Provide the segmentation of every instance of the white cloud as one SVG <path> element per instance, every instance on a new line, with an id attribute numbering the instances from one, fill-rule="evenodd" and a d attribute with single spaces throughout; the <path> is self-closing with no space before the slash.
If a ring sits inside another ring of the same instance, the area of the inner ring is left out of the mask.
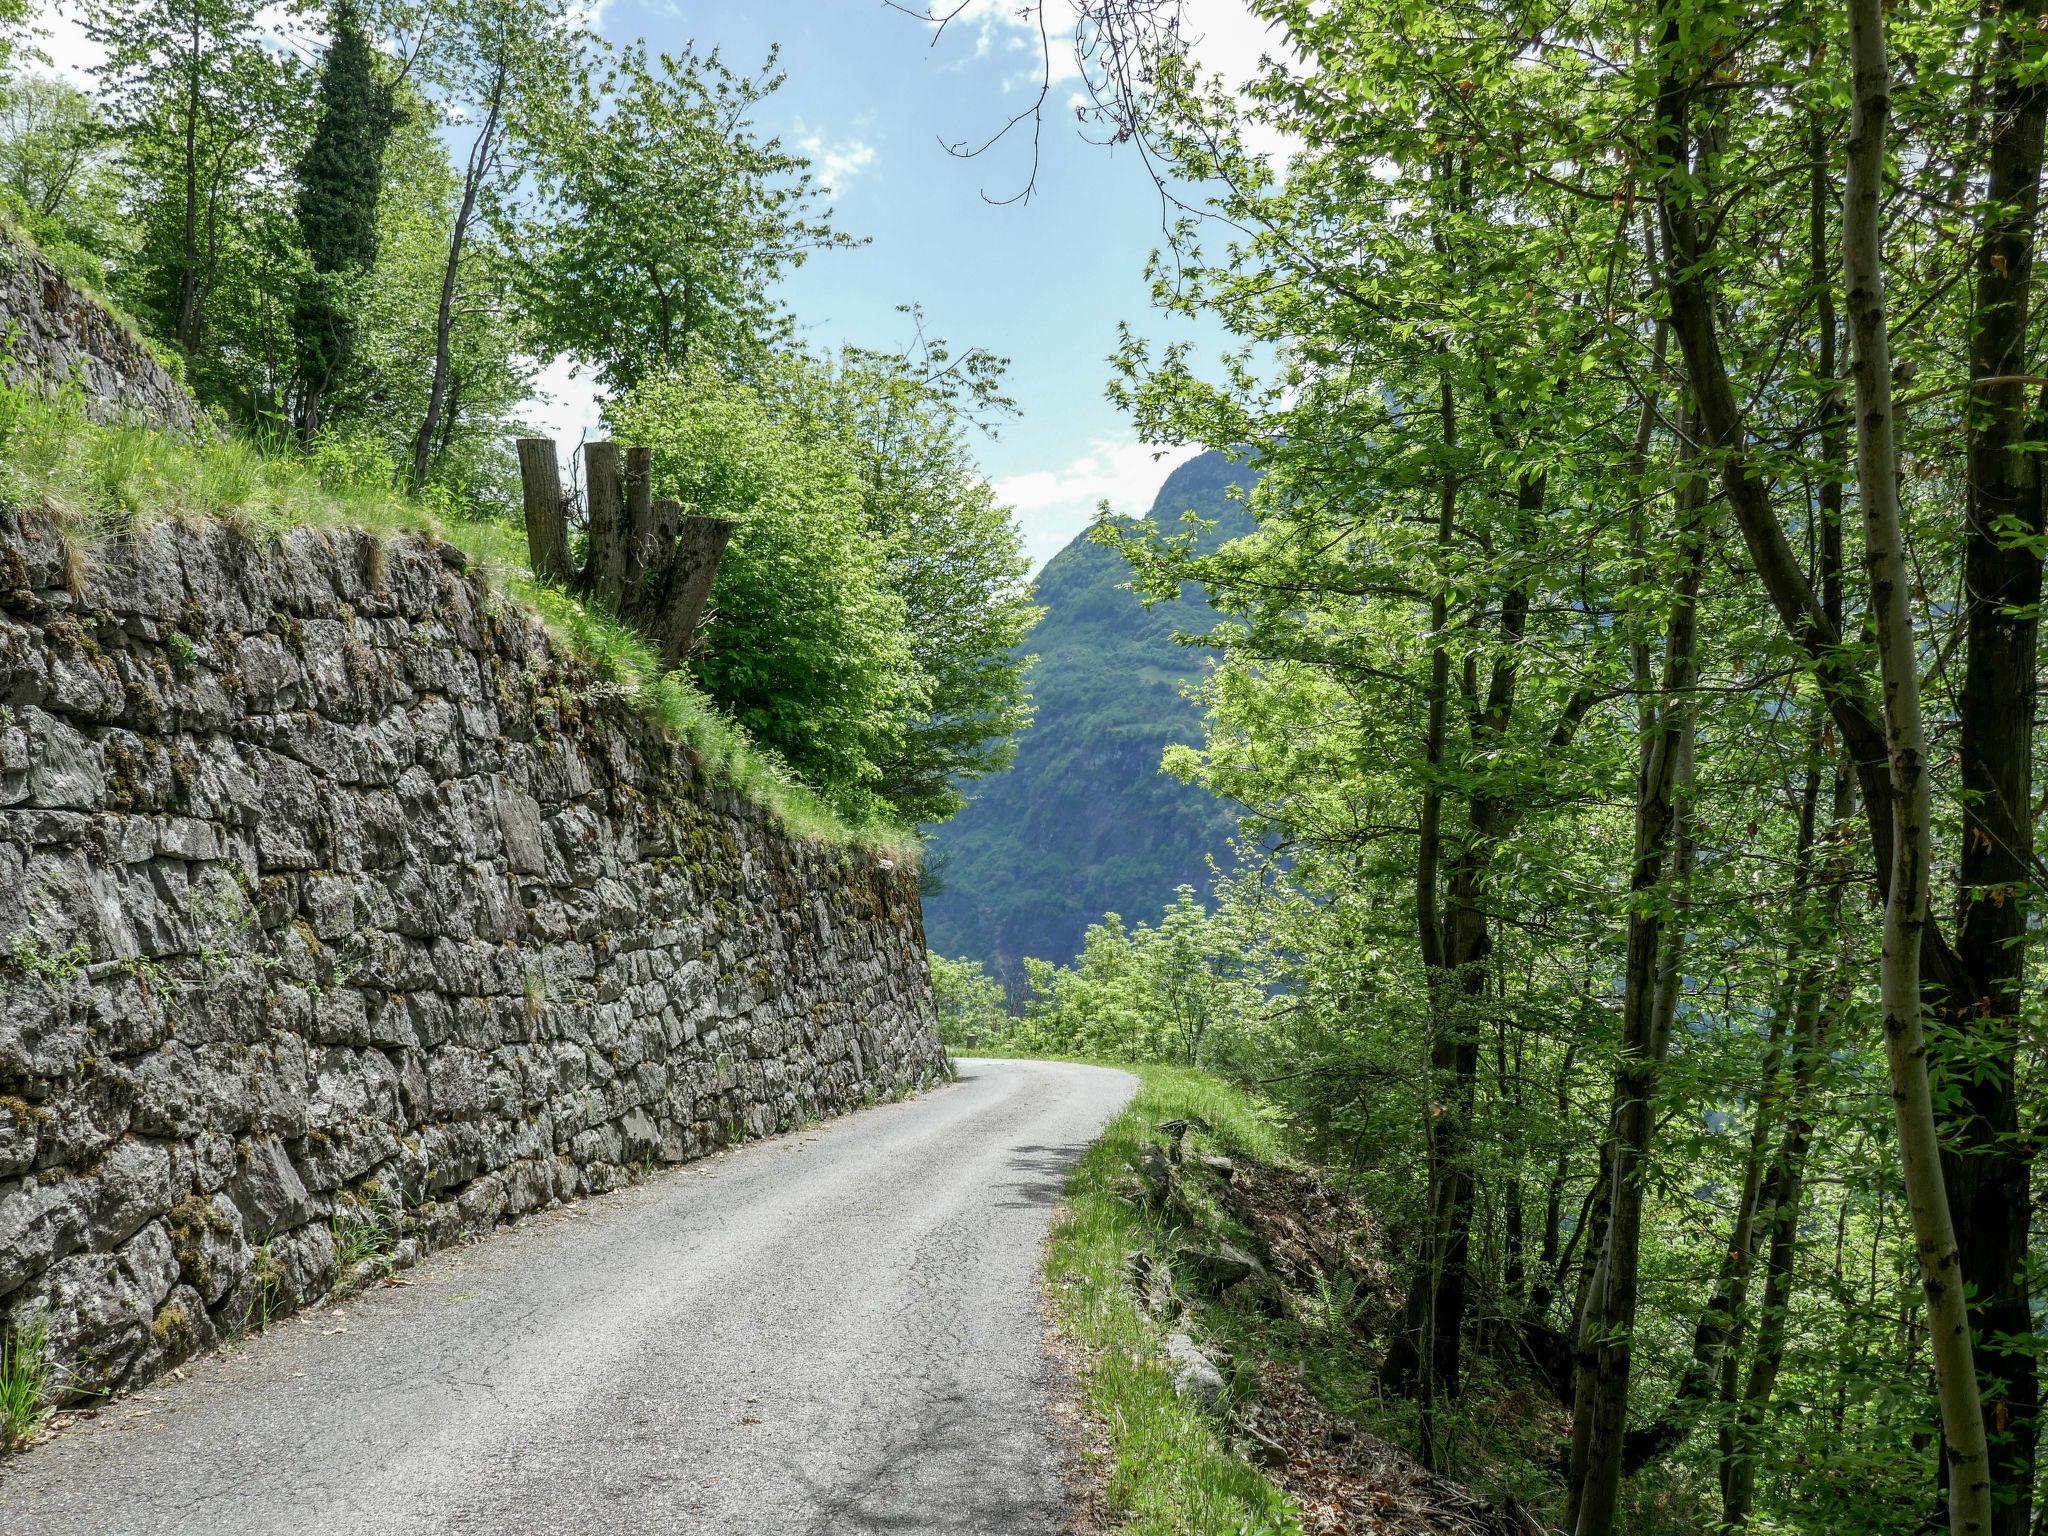
<path id="1" fill-rule="evenodd" d="M 1098 439 L 1088 452 L 1059 469 L 1033 471 L 998 479 L 992 483 L 998 499 L 1014 509 L 1034 571 L 1094 520 L 1099 505 L 1106 501 L 1114 514 L 1138 516 L 1148 512 L 1169 472 L 1201 451 L 1192 447 L 1159 448 L 1129 440 Z"/>
<path id="2" fill-rule="evenodd" d="M 973 58 L 986 59 L 1000 48 L 1005 55 L 1014 56 L 1029 50 L 1031 57 L 1018 73 L 1005 81 L 1005 90 L 1037 86 L 1048 78 L 1054 86 L 1079 77 L 1079 68 L 1069 42 L 1075 12 L 1072 0 L 1045 0 L 1045 26 L 1050 48 L 1039 50 L 1039 23 L 1034 6 L 1028 10 L 1022 0 L 968 0 L 947 22 L 947 30 L 971 31 L 975 39 Z"/>
<path id="3" fill-rule="evenodd" d="M 62 10 L 47 1 L 38 6 L 32 22 L 37 48 L 47 59 L 51 74 L 80 89 L 91 88 L 93 74 L 106 60 L 105 50 L 87 35 L 77 17 L 68 10 Z"/>
<path id="4" fill-rule="evenodd" d="M 575 363 L 563 357 L 547 365 L 533 380 L 533 396 L 524 408 L 523 417 L 542 435 L 555 439 L 567 473 L 567 465 L 576 445 L 586 437 L 596 440 L 602 436 L 600 408 L 597 401 L 595 381 L 587 368 L 574 373 Z"/>
<path id="5" fill-rule="evenodd" d="M 74 8 L 54 0 L 38 0 L 31 21 L 34 45 L 47 61 L 49 73 L 84 91 L 95 88 L 95 74 L 106 63 L 106 50 L 87 33 Z M 277 51 L 291 53 L 309 62 L 317 59 L 327 37 L 319 17 L 308 18 L 284 3 L 271 3 L 260 6 L 254 18 L 254 31 L 264 44 Z"/>
<path id="6" fill-rule="evenodd" d="M 1219 75 L 1242 96 L 1244 86 L 1260 72 L 1261 58 L 1269 56 L 1290 68 L 1299 62 L 1277 28 L 1254 15 L 1243 0 L 1182 0 L 1182 32 L 1201 71 Z M 951 25 L 972 28 L 976 36 L 975 58 L 989 57 L 999 37 L 1006 52 L 1030 51 L 1029 67 L 1004 82 L 1004 89 L 1037 88 L 1044 78 L 1039 39 L 1041 0 L 969 0 Z M 1076 0 L 1042 0 L 1051 83 L 1055 87 L 1080 78 L 1081 70 L 1075 56 L 1075 26 L 1080 13 Z M 1247 122 L 1244 129 L 1246 146 L 1281 165 L 1299 142 L 1262 124 Z M 1069 111 L 1089 103 L 1084 91 L 1076 90 L 1065 101 Z"/>
<path id="7" fill-rule="evenodd" d="M 828 194 L 836 196 L 842 193 L 847 182 L 876 164 L 879 153 L 873 145 L 859 138 L 830 141 L 821 133 L 806 131 L 800 120 L 796 125 L 798 148 L 810 159 L 817 182 Z"/>

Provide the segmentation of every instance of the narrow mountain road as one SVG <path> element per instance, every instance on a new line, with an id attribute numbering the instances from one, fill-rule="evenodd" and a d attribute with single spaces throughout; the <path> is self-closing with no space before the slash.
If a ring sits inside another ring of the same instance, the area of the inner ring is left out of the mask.
<path id="1" fill-rule="evenodd" d="M 471 1532 L 624 1536 L 640 1533 L 967 1533 L 1026 1536 L 1065 1531 L 1067 1516 L 1036 1286 L 1041 1246 L 1069 1166 L 1133 1090 L 1123 1073 L 1054 1063 L 962 1060 L 959 1083 L 671 1172 L 435 1257 L 354 1301 L 313 1311 L 147 1392 L 0 1468 L 0 1531 L 38 1535 L 180 1533 L 233 1536 Z"/>

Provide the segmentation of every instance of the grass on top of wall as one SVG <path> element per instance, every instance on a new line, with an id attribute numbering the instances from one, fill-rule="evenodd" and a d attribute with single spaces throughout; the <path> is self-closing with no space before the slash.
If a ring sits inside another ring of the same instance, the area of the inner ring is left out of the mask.
<path id="1" fill-rule="evenodd" d="M 87 554 L 104 539 L 159 521 L 220 522 L 260 541 L 302 527 L 358 530 L 380 538 L 421 534 L 459 547 L 494 589 L 536 616 L 560 643 L 635 706 L 701 755 L 712 777 L 768 810 L 790 833 L 816 841 L 860 847 L 915 861 L 915 835 L 885 822 L 850 823 L 701 691 L 684 671 L 664 671 L 652 646 L 602 608 L 536 579 L 525 562 L 524 535 L 485 518 L 463 516 L 449 502 L 410 497 L 393 483 L 388 465 L 332 442 L 307 451 L 263 446 L 217 428 L 190 440 L 139 424 L 99 425 L 86 420 L 75 397 L 0 386 L 0 506 L 44 511 Z"/>

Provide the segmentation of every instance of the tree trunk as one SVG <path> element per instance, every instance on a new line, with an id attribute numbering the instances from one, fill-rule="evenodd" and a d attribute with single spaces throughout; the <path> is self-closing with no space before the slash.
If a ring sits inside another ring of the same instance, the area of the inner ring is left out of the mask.
<path id="1" fill-rule="evenodd" d="M 656 547 L 656 525 L 652 487 L 651 449 L 635 445 L 626 450 L 624 468 L 625 515 L 623 528 L 624 568 L 621 577 L 620 613 L 644 627 L 655 611 L 653 604 L 657 595 L 650 591 L 653 575 L 659 568 L 662 552 Z"/>
<path id="2" fill-rule="evenodd" d="M 2026 384 L 1976 384 L 1970 395 L 1964 570 L 1965 665 L 1956 732 L 1963 824 L 1954 933 L 1962 986 L 1939 1002 L 1959 1040 L 1952 1083 L 1961 1101 L 1947 1119 L 1942 1162 L 1965 1274 L 1973 1281 L 1978 1380 L 1999 1430 L 1989 1444 L 1991 1480 L 2008 1496 L 1992 1512 L 1994 1536 L 2028 1536 L 2040 1390 L 2027 1275 L 2032 1146 L 2019 1132 L 2018 1034 L 2025 990 L 2026 933 L 2035 854 L 2032 744 L 2042 563 L 2038 540 L 2044 526 L 2040 444 L 2047 426 L 2028 410 Z M 2044 97 L 2033 7 L 1990 0 L 1981 24 L 1994 46 L 1986 214 L 1977 253 L 1971 376 L 1977 381 L 2030 373 L 2027 345 L 2044 142 Z"/>
<path id="3" fill-rule="evenodd" d="M 620 454 L 616 445 L 608 440 L 584 445 L 587 553 L 585 572 L 587 590 L 615 614 L 623 614 L 624 581 L 628 563 L 629 528 L 626 520 Z"/>
<path id="4" fill-rule="evenodd" d="M 1616 1073 L 1607 1157 L 1609 1210 L 1604 1247 L 1577 1340 L 1568 1528 L 1577 1536 L 1605 1536 L 1612 1526 L 1622 1473 L 1639 1264 L 1644 1170 L 1654 1124 L 1657 1085 L 1682 984 L 1683 929 L 1675 919 L 1691 863 L 1686 798 L 1690 792 L 1694 727 L 1689 692 L 1696 672 L 1697 598 L 1707 541 L 1700 525 L 1705 490 L 1683 452 L 1676 498 L 1679 568 L 1674 572 L 1657 721 L 1642 745 L 1624 984 L 1622 1038 Z"/>
<path id="5" fill-rule="evenodd" d="M 537 578 L 567 587 L 576 585 L 579 574 L 570 555 L 567 533 L 566 504 L 560 481 L 556 444 L 550 439 L 521 438 L 516 445 L 521 477 L 530 563 Z"/>
<path id="6" fill-rule="evenodd" d="M 462 253 L 484 183 L 488 177 L 509 73 L 509 63 L 501 59 L 495 71 L 484 124 L 472 146 L 465 169 L 463 194 L 452 229 L 438 303 L 433 366 L 427 408 L 415 437 L 410 483 L 415 493 L 426 485 L 449 383 L 452 328 Z"/>
<path id="7" fill-rule="evenodd" d="M 680 667 L 692 653 L 721 559 L 736 525 L 729 520 L 702 516 L 683 517 L 681 507 L 673 502 L 657 503 L 658 517 L 665 526 L 680 526 L 666 584 L 665 618 L 658 636 L 664 668 Z"/>
<path id="8" fill-rule="evenodd" d="M 199 273 L 198 234 L 199 177 L 197 143 L 201 103 L 202 36 L 200 8 L 195 4 L 192 9 L 188 65 L 188 83 L 183 140 L 184 174 L 184 222 L 174 340 L 189 354 L 196 350 L 198 342 Z"/>
<path id="9" fill-rule="evenodd" d="M 623 476 L 619 449 L 611 441 L 585 444 L 587 559 L 579 571 L 569 552 L 566 510 L 554 442 L 543 439 L 519 439 L 518 447 L 530 564 L 538 577 L 599 598 L 656 644 L 667 670 L 681 665 L 692 652 L 722 556 L 736 526 L 729 520 L 685 515 L 680 503 L 652 498 L 651 453 L 645 448 L 626 449 Z"/>
<path id="10" fill-rule="evenodd" d="M 1848 157 L 1843 236 L 1846 307 L 1853 340 L 1858 484 L 1883 685 L 1893 821 L 1891 874 L 1884 915 L 1881 1002 L 1903 1171 L 1928 1313 L 1930 1344 L 1948 1454 L 1950 1529 L 1958 1536 L 1987 1536 L 1991 1529 L 1992 1490 L 1961 1261 L 1944 1183 L 1922 1023 L 1921 943 L 1927 921 L 1931 803 L 1907 562 L 1898 508 L 1890 359 L 1881 252 L 1881 195 L 1890 81 L 1880 0 L 1849 0 L 1854 115 Z"/>

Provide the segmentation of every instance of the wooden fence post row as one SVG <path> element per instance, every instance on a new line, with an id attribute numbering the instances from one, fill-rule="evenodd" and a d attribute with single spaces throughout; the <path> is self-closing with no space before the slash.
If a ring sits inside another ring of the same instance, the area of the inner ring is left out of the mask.
<path id="1" fill-rule="evenodd" d="M 725 519 L 685 514 L 680 503 L 652 498 L 651 450 L 638 446 L 621 450 L 611 441 L 584 445 L 587 553 L 580 569 L 569 551 L 569 503 L 563 491 L 555 443 L 550 439 L 521 438 L 517 443 L 530 562 L 536 575 L 602 602 L 658 645 L 664 667 L 677 667 L 689 656 L 734 524 Z"/>

